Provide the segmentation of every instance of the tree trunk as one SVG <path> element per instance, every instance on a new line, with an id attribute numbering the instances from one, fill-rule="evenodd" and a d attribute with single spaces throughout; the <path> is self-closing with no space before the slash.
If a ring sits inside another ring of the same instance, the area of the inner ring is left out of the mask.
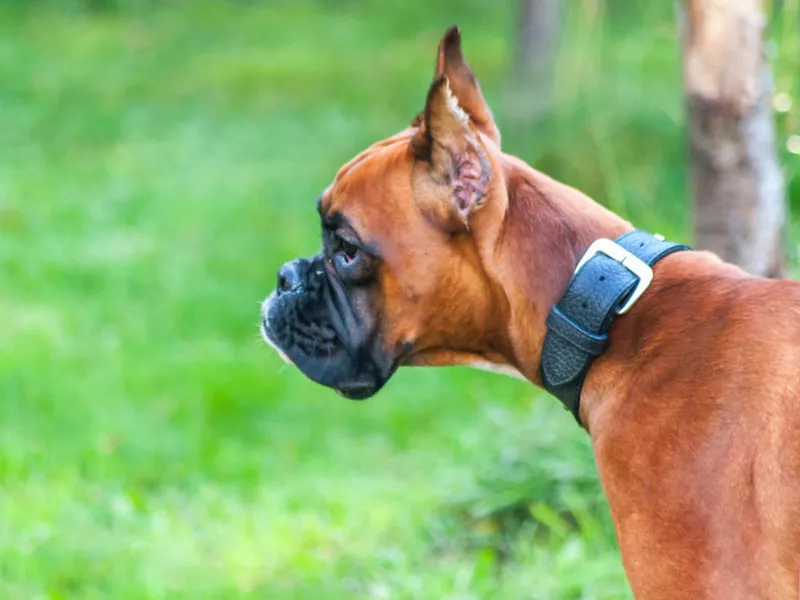
<path id="1" fill-rule="evenodd" d="M 561 4 L 560 0 L 520 0 L 519 6 L 518 29 L 517 71 L 519 78 L 519 87 L 526 95 L 526 109 L 532 117 L 549 109 L 552 101 L 552 89 L 554 66 L 560 30 L 559 8 Z"/>
<path id="2" fill-rule="evenodd" d="M 772 83 L 770 69 L 764 52 L 763 35 L 766 19 L 762 0 L 685 0 L 682 16 L 684 52 L 684 79 L 688 117 L 692 185 L 695 221 L 695 246 L 712 252 L 754 274 L 773 277 L 783 276 L 785 270 L 783 233 L 786 215 L 784 178 L 778 160 L 771 103 Z"/>

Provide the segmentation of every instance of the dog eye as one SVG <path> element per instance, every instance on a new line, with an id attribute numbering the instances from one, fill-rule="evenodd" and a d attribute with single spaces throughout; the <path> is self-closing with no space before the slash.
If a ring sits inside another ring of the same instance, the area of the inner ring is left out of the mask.
<path id="1" fill-rule="evenodd" d="M 338 233 L 334 233 L 333 238 L 333 250 L 338 262 L 343 266 L 347 267 L 354 263 L 360 255 L 360 248 L 356 245 L 348 240 L 342 235 Z"/>
<path id="2" fill-rule="evenodd" d="M 342 277 L 354 283 L 363 281 L 370 276 L 374 262 L 369 254 L 365 252 L 355 240 L 349 241 L 349 233 L 341 233 L 337 231 L 332 231 L 330 239 L 331 260 Z"/>
<path id="3" fill-rule="evenodd" d="M 346 262 L 350 263 L 355 260 L 359 252 L 359 248 L 353 244 L 348 242 L 345 240 L 340 238 L 339 248 Z"/>

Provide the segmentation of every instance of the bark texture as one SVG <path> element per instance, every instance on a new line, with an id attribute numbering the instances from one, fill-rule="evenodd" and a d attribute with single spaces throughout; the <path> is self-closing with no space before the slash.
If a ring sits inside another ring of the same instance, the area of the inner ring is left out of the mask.
<path id="1" fill-rule="evenodd" d="M 528 108 L 534 115 L 548 110 L 552 101 L 551 93 L 555 60 L 560 32 L 560 0 L 519 0 L 519 6 L 517 68 L 521 88 L 529 91 Z"/>
<path id="2" fill-rule="evenodd" d="M 684 78 L 688 116 L 692 188 L 694 204 L 696 248 L 712 251 L 754 274 L 773 277 L 782 276 L 785 268 L 783 236 L 785 220 L 785 185 L 778 158 L 771 103 L 772 86 L 770 68 L 764 50 L 763 34 L 766 23 L 765 9 L 761 0 L 685 0 L 682 16 L 684 47 Z"/>

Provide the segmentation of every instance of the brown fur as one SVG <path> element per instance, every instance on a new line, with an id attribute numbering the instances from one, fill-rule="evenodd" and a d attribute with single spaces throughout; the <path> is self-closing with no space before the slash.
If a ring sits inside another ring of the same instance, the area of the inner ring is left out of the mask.
<path id="1" fill-rule="evenodd" d="M 654 283 L 632 310 L 613 325 L 609 349 L 592 367 L 582 395 L 582 420 L 591 436 L 601 480 L 608 498 L 626 571 L 637 599 L 797 599 L 800 545 L 800 289 L 795 282 L 757 279 L 705 252 L 674 253 L 656 265 Z M 470 120 L 462 132 L 437 123 L 430 116 L 437 91 L 432 88 L 428 109 L 409 129 L 371 147 L 341 169 L 322 200 L 322 212 L 338 211 L 380 256 L 379 294 L 383 319 L 382 334 L 387 345 L 405 349 L 405 365 L 471 364 L 477 360 L 512 367 L 537 385 L 545 316 L 563 292 L 576 263 L 590 243 L 600 237 L 613 238 L 632 226 L 579 192 L 549 178 L 500 150 L 500 136 L 476 81 L 461 55 L 459 35 L 451 31 L 444 38 L 437 55 L 436 86 L 450 87 Z M 469 189 L 470 202 L 461 202 L 458 189 L 465 176 L 457 162 L 485 160 L 486 177 Z M 429 150 L 439 142 L 440 152 Z"/>

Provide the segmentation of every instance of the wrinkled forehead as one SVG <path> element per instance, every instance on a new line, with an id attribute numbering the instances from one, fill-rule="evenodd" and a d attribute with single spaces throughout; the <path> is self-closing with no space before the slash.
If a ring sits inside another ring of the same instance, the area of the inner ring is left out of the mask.
<path id="1" fill-rule="evenodd" d="M 319 199 L 319 211 L 324 221 L 344 221 L 360 234 L 369 236 L 378 235 L 391 228 L 402 214 L 408 212 L 413 201 L 411 174 L 413 167 L 413 158 L 409 150 L 409 141 L 413 130 L 406 130 L 392 137 L 372 145 L 342 167 L 331 184 Z"/>

